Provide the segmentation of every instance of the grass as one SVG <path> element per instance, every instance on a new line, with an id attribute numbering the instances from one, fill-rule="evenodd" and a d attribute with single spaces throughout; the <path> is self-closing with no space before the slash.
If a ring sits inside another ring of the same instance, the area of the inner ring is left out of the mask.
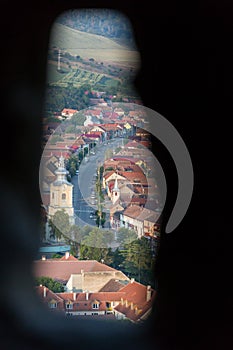
<path id="1" fill-rule="evenodd" d="M 79 55 L 85 59 L 90 58 L 94 58 L 95 60 L 102 61 L 122 62 L 125 63 L 130 62 L 135 63 L 139 62 L 139 53 L 135 50 L 131 50 L 126 48 L 125 46 L 121 45 L 110 39 L 96 34 L 87 33 L 72 29 L 66 26 L 61 24 L 55 23 L 52 28 L 51 32 L 50 41 L 50 45 L 51 49 L 54 46 L 68 52 L 72 55 Z"/>

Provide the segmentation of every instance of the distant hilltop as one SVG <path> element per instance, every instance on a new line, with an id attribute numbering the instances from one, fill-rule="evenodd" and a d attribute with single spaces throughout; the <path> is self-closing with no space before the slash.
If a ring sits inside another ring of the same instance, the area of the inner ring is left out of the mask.
<path id="1" fill-rule="evenodd" d="M 64 13 L 58 17 L 57 22 L 64 25 L 77 30 L 100 35 L 109 38 L 113 39 L 121 44 L 126 46 L 133 50 L 137 49 L 136 48 L 132 28 L 130 21 L 122 14 L 120 12 L 108 9 L 84 9 L 80 10 L 74 10 L 68 11 Z"/>
<path id="2" fill-rule="evenodd" d="M 73 29 L 65 25 L 55 22 L 51 30 L 50 43 L 49 45 L 51 49 L 55 47 L 70 53 L 72 55 L 80 56 L 84 58 L 92 58 L 101 61 L 130 62 L 134 63 L 140 61 L 139 52 L 135 50 L 119 43 L 109 38 L 99 35 L 91 33 L 84 32 L 79 30 Z"/>

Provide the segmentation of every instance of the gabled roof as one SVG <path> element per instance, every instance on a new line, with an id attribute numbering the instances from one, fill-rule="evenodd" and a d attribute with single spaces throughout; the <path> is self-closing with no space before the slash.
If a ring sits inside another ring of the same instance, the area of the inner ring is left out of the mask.
<path id="1" fill-rule="evenodd" d="M 138 321 L 143 318 L 146 314 L 152 307 L 153 302 L 156 296 L 156 291 L 149 286 L 143 285 L 137 282 L 132 282 L 127 285 L 120 290 L 125 293 L 123 300 L 124 302 L 119 303 L 115 308 L 115 310 L 125 315 L 129 319 L 134 322 Z M 147 293 L 149 289 L 150 296 L 147 300 Z"/>
<path id="2" fill-rule="evenodd" d="M 34 261 L 32 266 L 33 272 L 36 277 L 45 276 L 50 277 L 57 280 L 67 282 L 72 274 L 81 274 L 81 269 L 84 272 L 99 272 L 118 271 L 110 267 L 95 260 L 78 260 L 74 261 L 57 259 L 59 260 L 51 259 L 45 260 L 38 260 Z"/>
<path id="3" fill-rule="evenodd" d="M 117 292 L 125 286 L 125 283 L 128 283 L 128 281 L 122 281 L 114 279 L 112 279 L 108 281 L 99 291 L 100 292 Z"/>
<path id="4" fill-rule="evenodd" d="M 48 305 L 50 303 L 57 303 L 57 306 L 55 310 L 64 311 L 63 303 L 64 303 L 62 298 L 56 293 L 52 292 L 51 290 L 44 286 L 40 285 L 35 287 L 36 294 L 40 297 L 39 298 L 43 303 Z"/>
<path id="5" fill-rule="evenodd" d="M 93 304 L 98 304 L 98 311 L 105 311 L 109 308 L 108 307 L 107 303 L 112 302 L 119 302 L 124 295 L 124 293 L 120 292 L 100 292 L 90 293 L 83 292 L 79 293 L 58 293 L 59 297 L 63 300 L 65 304 L 69 303 L 73 303 L 72 311 L 94 311 L 93 306 Z"/>
<path id="6" fill-rule="evenodd" d="M 141 221 L 147 220 L 149 218 L 155 222 L 156 222 L 157 219 L 159 215 L 157 212 L 144 208 L 141 207 L 137 205 L 133 205 L 128 207 L 127 207 L 123 213 L 123 215 Z"/>
<path id="7" fill-rule="evenodd" d="M 66 255 L 63 256 L 58 260 L 63 261 L 78 261 L 78 259 L 74 257 L 74 256 L 69 254 L 68 258 Z"/>

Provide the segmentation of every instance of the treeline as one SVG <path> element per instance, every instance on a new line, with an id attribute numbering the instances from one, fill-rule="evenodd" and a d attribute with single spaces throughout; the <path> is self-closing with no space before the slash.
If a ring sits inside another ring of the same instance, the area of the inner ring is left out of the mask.
<path id="1" fill-rule="evenodd" d="M 60 16 L 57 20 L 58 23 L 68 26 L 74 29 L 95 34 L 101 35 L 112 39 L 124 45 L 134 48 L 136 47 L 134 39 L 131 25 L 128 19 L 119 12 L 108 9 L 103 9 L 99 10 L 93 9 L 84 9 L 80 10 L 74 10 L 68 11 Z"/>
<path id="2" fill-rule="evenodd" d="M 69 216 L 62 210 L 56 212 L 52 220 L 49 221 L 52 233 L 59 240 L 61 239 L 71 246 L 70 253 L 81 260 L 95 260 L 100 261 L 112 267 L 120 270 L 130 277 L 143 284 L 150 284 L 153 288 L 154 284 L 154 266 L 156 259 L 156 254 L 157 249 L 153 249 L 151 242 L 151 240 L 144 237 L 138 239 L 135 231 L 124 228 L 120 228 L 117 234 L 117 242 L 119 243 L 119 247 L 115 250 L 111 249 L 111 245 L 115 241 L 114 232 L 110 230 L 105 230 L 92 226 L 88 225 L 81 227 L 69 224 Z"/>
<path id="3" fill-rule="evenodd" d="M 89 96 L 84 92 L 91 88 L 89 85 L 84 85 L 78 88 L 74 87 L 72 84 L 68 84 L 68 87 L 51 86 L 47 86 L 46 93 L 46 97 L 44 107 L 45 113 L 54 112 L 60 112 L 62 109 L 67 108 L 75 109 L 79 110 L 87 108 L 89 105 Z"/>

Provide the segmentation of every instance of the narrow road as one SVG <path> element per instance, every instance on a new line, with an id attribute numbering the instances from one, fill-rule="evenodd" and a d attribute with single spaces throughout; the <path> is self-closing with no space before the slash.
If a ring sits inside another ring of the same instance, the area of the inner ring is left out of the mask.
<path id="1" fill-rule="evenodd" d="M 81 164 L 79 170 L 79 175 L 75 175 L 72 179 L 72 182 L 74 186 L 73 191 L 73 204 L 76 217 L 76 225 L 80 226 L 91 225 L 96 226 L 94 218 L 90 218 L 90 213 L 95 211 L 97 209 L 96 200 L 94 197 L 95 189 L 95 179 L 97 171 L 98 166 L 102 165 L 104 161 L 105 152 L 109 149 L 114 149 L 120 144 L 120 139 L 114 139 L 107 144 L 105 143 L 97 146 L 95 152 L 97 153 L 94 155 L 90 155 L 87 159 L 87 163 L 84 158 Z M 108 223 L 106 229 L 109 226 Z"/>

